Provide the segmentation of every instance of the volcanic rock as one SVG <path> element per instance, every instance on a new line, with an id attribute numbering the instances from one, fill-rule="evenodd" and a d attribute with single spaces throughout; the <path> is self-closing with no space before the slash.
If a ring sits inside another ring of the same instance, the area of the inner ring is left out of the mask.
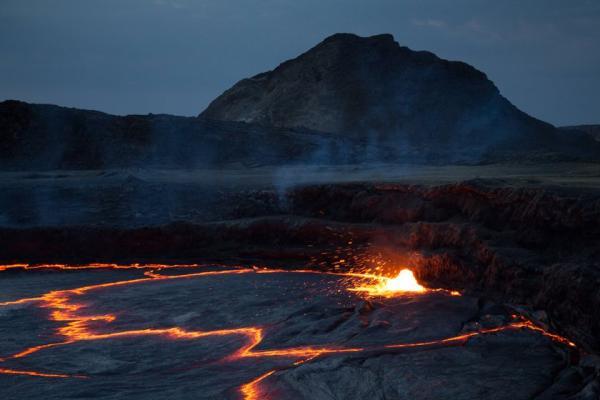
<path id="1" fill-rule="evenodd" d="M 99 112 L 48 105 L 29 104 L 17 101 L 0 101 L 0 170 L 46 170 L 127 168 L 134 167 L 183 168 L 220 167 L 233 164 L 248 166 L 273 165 L 310 160 L 311 155 L 324 147 L 332 149 L 344 145 L 343 141 L 323 137 L 322 133 L 301 129 L 290 129 L 258 126 L 253 124 L 212 121 L 206 119 L 153 114 L 141 115 L 116 116 Z M 334 156 L 330 162 L 337 162 Z"/>
<path id="2" fill-rule="evenodd" d="M 483 73 L 464 63 L 441 59 L 429 52 L 411 50 L 398 44 L 390 34 L 362 37 L 351 34 L 335 34 L 300 56 L 282 63 L 275 69 L 240 81 L 212 102 L 200 115 L 211 119 L 248 122 L 281 127 L 303 127 L 361 140 L 372 158 L 381 158 L 383 147 L 403 160 L 437 160 L 470 161 L 488 157 L 496 158 L 513 157 L 519 152 L 568 152 L 571 138 L 560 135 L 555 128 L 522 112 L 501 95 L 496 87 Z M 590 141 L 579 137 L 579 143 Z"/>
<path id="3" fill-rule="evenodd" d="M 595 139 L 595 140 L 600 141 L 600 125 L 579 125 L 575 126 L 570 126 L 562 127 L 559 129 L 566 131 L 575 131 L 582 132 L 590 136 Z"/>

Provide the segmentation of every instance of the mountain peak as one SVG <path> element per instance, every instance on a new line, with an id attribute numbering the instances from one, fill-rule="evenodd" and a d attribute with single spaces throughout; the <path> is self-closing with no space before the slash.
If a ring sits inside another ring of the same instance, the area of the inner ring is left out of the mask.
<path id="1" fill-rule="evenodd" d="M 444 60 L 429 52 L 412 50 L 401 46 L 388 34 L 364 37 L 349 33 L 337 33 L 295 58 L 284 62 L 274 69 L 249 79 L 243 79 L 214 100 L 201 115 L 211 119 L 248 122 L 287 128 L 302 127 L 333 134 L 349 136 L 381 145 L 421 151 L 461 151 L 465 149 L 488 149 L 492 147 L 501 147 L 507 142 L 531 145 L 545 141 L 556 130 L 551 126 L 529 116 L 519 110 L 503 97 L 484 73 L 463 62 Z"/>
<path id="2" fill-rule="evenodd" d="M 361 41 L 384 42 L 388 42 L 395 43 L 393 35 L 389 34 L 380 34 L 367 37 L 362 37 L 358 35 L 351 33 L 336 33 L 329 36 L 322 41 L 322 43 L 344 42 Z"/>

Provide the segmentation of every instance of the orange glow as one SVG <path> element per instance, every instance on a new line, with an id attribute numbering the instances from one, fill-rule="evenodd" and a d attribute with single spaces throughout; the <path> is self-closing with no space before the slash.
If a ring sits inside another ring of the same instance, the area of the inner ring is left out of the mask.
<path id="1" fill-rule="evenodd" d="M 120 270 L 143 269 L 155 269 L 178 268 L 194 268 L 202 266 L 198 264 L 174 264 L 170 265 L 160 264 L 140 264 L 136 263 L 132 264 L 123 264 L 125 265 L 106 263 L 92 263 L 90 264 L 80 265 L 58 264 L 42 264 L 38 265 L 24 264 L 16 264 L 0 265 L 0 272 L 13 269 L 34 270 L 54 269 L 61 270 L 79 270 L 102 269 L 115 269 Z"/>
<path id="2" fill-rule="evenodd" d="M 259 383 L 277 371 L 271 370 L 248 383 L 243 385 L 240 389 L 240 393 L 242 394 L 244 400 L 266 400 L 262 393 Z"/>
<path id="3" fill-rule="evenodd" d="M 12 301 L 10 301 L 0 302 L 0 307 L 3 306 L 10 306 L 14 305 L 25 304 L 40 301 L 43 299 L 40 297 L 36 297 L 34 298 L 25 298 Z"/>
<path id="4" fill-rule="evenodd" d="M 187 279 L 211 276 L 254 273 L 263 274 L 288 273 L 333 275 L 359 280 L 374 280 L 375 284 L 368 286 L 358 286 L 348 290 L 368 293 L 368 295 L 388 297 L 404 293 L 420 293 L 440 290 L 426 288 L 419 284 L 410 270 L 402 270 L 396 278 L 388 278 L 371 274 L 322 272 L 310 270 L 288 270 L 245 268 L 197 272 L 178 275 L 161 275 L 155 271 L 174 267 L 155 265 L 143 273 L 146 277 L 85 286 L 73 289 L 51 291 L 39 297 L 16 300 L 0 303 L 0 306 L 6 306 L 37 302 L 36 306 L 50 310 L 49 319 L 63 324 L 56 331 L 64 340 L 30 347 L 4 359 L 0 359 L 0 363 L 10 359 L 23 358 L 40 351 L 51 348 L 68 345 L 79 342 L 139 336 L 161 336 L 170 340 L 197 339 L 219 336 L 240 336 L 244 341 L 237 350 L 222 361 L 231 361 L 252 358 L 285 358 L 297 365 L 321 356 L 332 354 L 354 353 L 372 351 L 392 351 L 397 349 L 461 344 L 478 335 L 491 334 L 509 330 L 527 329 L 538 332 L 552 340 L 575 348 L 574 343 L 563 337 L 546 331 L 518 314 L 513 316 L 514 322 L 501 327 L 470 332 L 447 338 L 423 342 L 391 344 L 367 347 L 311 346 L 271 349 L 258 349 L 265 336 L 265 331 L 260 325 L 208 331 L 186 330 L 177 326 L 160 329 L 140 329 L 101 333 L 92 329 L 98 322 L 108 325 L 118 318 L 114 314 L 88 314 L 84 312 L 89 306 L 84 303 L 74 301 L 77 297 L 93 291 L 138 284 L 155 283 L 178 279 Z M 239 387 L 240 394 L 244 400 L 253 400 L 266 399 L 260 387 L 262 381 L 277 371 L 272 370 Z M 0 368 L 0 374 L 22 375 L 55 378 L 80 377 L 59 373 L 48 373 Z M 130 268 L 141 269 L 140 264 L 133 264 Z M 112 268 L 112 264 L 101 264 L 103 268 Z M 461 295 L 457 292 L 447 292 L 453 295 Z M 94 264 L 88 268 L 97 268 L 98 264 Z M 67 269 L 79 269 L 74 266 Z"/>
<path id="5" fill-rule="evenodd" d="M 8 369 L 4 368 L 0 368 L 0 374 L 17 375 L 34 376 L 38 377 L 53 378 L 65 378 L 72 377 L 69 375 L 61 374 L 45 373 L 33 371 L 19 370 Z"/>
<path id="6" fill-rule="evenodd" d="M 10 264 L 6 265 L 0 265 L 0 271 L 4 271 L 10 269 L 25 268 L 29 265 L 27 264 Z"/>
<path id="7" fill-rule="evenodd" d="M 418 283 L 412 271 L 408 269 L 402 269 L 398 275 L 394 278 L 378 277 L 378 282 L 368 285 L 355 287 L 350 289 L 351 291 L 364 292 L 371 296 L 391 297 L 397 295 L 407 293 L 423 293 L 429 290 Z"/>

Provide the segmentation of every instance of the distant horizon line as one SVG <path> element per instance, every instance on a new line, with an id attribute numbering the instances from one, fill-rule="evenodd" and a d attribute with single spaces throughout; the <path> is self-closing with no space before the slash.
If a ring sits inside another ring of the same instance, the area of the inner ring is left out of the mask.
<path id="1" fill-rule="evenodd" d="M 56 106 L 58 107 L 75 109 L 85 111 L 97 112 L 110 115 L 122 117 L 130 116 L 165 115 L 186 118 L 197 118 L 201 112 L 199 112 L 195 115 L 177 114 L 166 112 L 135 112 L 125 113 L 105 111 L 97 108 L 89 108 L 85 106 L 75 106 L 43 101 L 31 101 L 13 98 L 0 98 L 0 103 L 8 101 L 15 101 L 29 104 L 38 105 Z M 561 124 L 557 124 L 530 114 L 527 111 L 521 110 L 532 117 L 552 125 L 557 128 L 562 128 L 586 126 L 593 126 L 600 125 L 600 120 L 588 122 L 572 122 Z"/>

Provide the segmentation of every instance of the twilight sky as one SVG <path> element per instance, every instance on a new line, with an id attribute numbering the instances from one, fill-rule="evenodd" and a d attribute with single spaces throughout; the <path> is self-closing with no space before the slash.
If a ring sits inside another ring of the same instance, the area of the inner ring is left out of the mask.
<path id="1" fill-rule="evenodd" d="M 274 67 L 308 49 L 333 32 L 350 32 L 365 36 L 391 32 L 400 44 L 418 50 L 429 50 L 444 58 L 468 62 L 488 74 L 507 98 L 520 108 L 534 116 L 558 125 L 600 122 L 600 0 L 198 0 L 0 0 L 0 100 L 11 99 L 92 109 L 118 114 L 139 113 L 168 113 L 182 115 L 196 115 L 214 98 L 240 79 Z"/>

